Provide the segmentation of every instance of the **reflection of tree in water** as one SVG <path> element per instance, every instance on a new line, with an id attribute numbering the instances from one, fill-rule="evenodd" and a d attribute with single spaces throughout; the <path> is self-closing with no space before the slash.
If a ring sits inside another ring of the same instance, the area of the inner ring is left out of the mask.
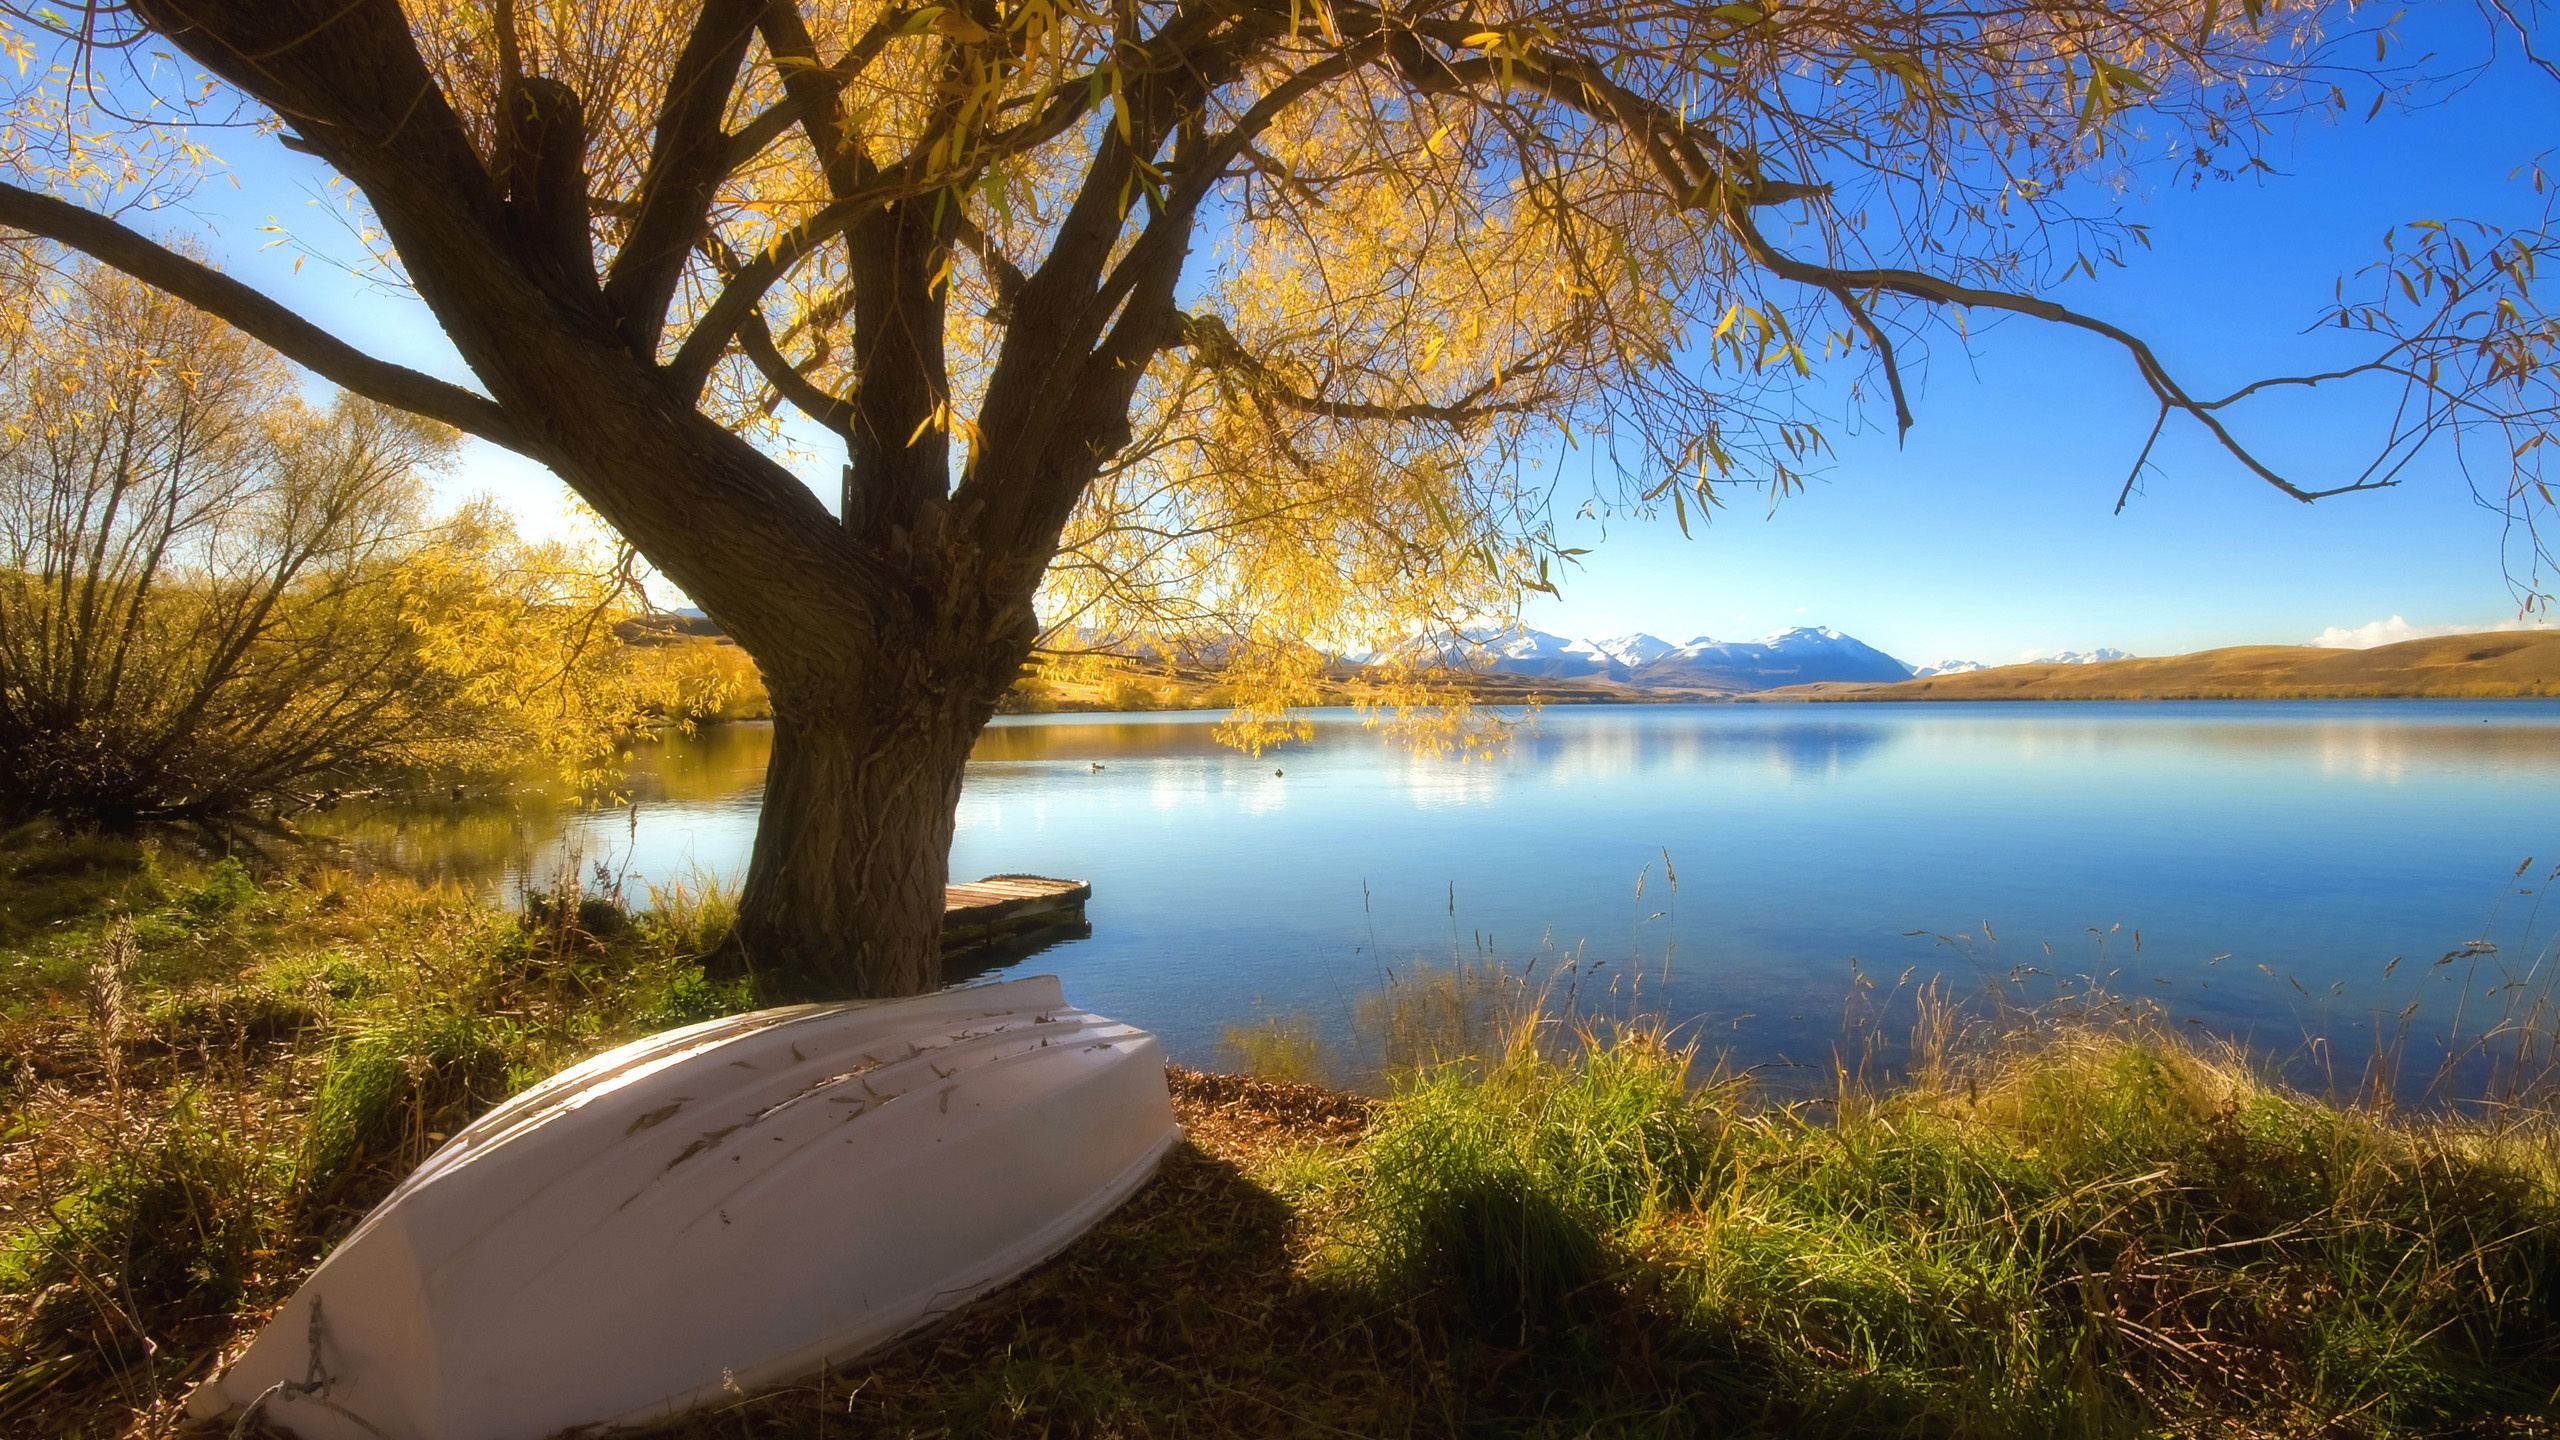
<path id="1" fill-rule="evenodd" d="M 1076 722 L 1069 717 L 1043 717 L 1045 723 L 991 726 L 982 732 L 971 755 L 972 762 L 1110 761 L 1119 758 L 1238 757 L 1243 753 L 1216 740 L 1214 721 L 1225 718 L 1223 711 L 1192 720 Z M 1293 742 L 1271 748 L 1264 753 L 1286 753 L 1307 748 Z M 1321 724 L 1319 734 L 1359 728 Z"/>
<path id="2" fill-rule="evenodd" d="M 484 892 L 500 887 L 522 859 L 561 832 L 567 806 L 536 789 L 465 797 L 460 803 L 448 799 L 346 804 L 330 812 L 296 817 L 296 828 L 337 843 L 359 864 L 396 870 L 425 881 L 449 883 Z"/>
<path id="3" fill-rule="evenodd" d="M 547 880 L 521 872 L 574 829 L 621 831 L 630 805 L 755 803 L 770 755 L 773 730 L 763 722 L 703 726 L 690 736 L 677 731 L 633 745 L 619 788 L 611 795 L 581 795 L 565 787 L 554 770 L 533 766 L 504 781 L 406 800 L 360 801 L 296 817 L 296 828 L 341 844 L 358 863 L 391 868 L 427 881 L 443 881 L 485 892 L 506 892 L 519 879 Z"/>
<path id="4" fill-rule="evenodd" d="M 702 726 L 693 734 L 669 733 L 653 743 L 634 747 L 626 773 L 626 797 L 643 802 L 697 803 L 730 799 L 761 786 L 771 754 L 773 732 L 770 722 L 745 722 Z"/>

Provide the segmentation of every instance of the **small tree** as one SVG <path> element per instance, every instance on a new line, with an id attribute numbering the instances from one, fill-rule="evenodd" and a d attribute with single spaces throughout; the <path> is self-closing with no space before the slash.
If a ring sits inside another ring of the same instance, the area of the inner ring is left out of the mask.
<path id="1" fill-rule="evenodd" d="M 583 777 L 631 725 L 719 695 L 613 640 L 625 590 L 612 564 L 569 542 L 528 543 L 485 501 L 430 519 L 425 474 L 448 458 L 454 438 L 444 427 L 352 396 L 315 410 L 278 357 L 212 316 L 102 266 L 76 266 L 54 283 L 21 254 L 15 343 L 0 365 L 0 770 L 8 774 L 7 806 L 124 822 L 301 804 L 323 786 L 351 786 L 389 769 L 512 770 L 544 757 Z"/>
<path id="2" fill-rule="evenodd" d="M 2032 0 L 2013 6 L 1808 0 L 1492 3 L 1481 0 L 576 0 L 136 0 L 20 13 L 63 63 L 20 95 L 19 186 L 0 188 L 0 221 L 80 249 L 218 314 L 357 393 L 434 418 L 547 463 L 753 654 L 771 691 L 776 745 L 736 933 L 743 957 L 858 994 L 912 993 L 939 980 L 938 931 L 955 802 L 971 741 L 1049 622 L 1221 632 L 1235 673 L 1275 704 L 1303 691 L 1319 653 L 1507 609 L 1556 558 L 1534 465 L 1549 437 L 1608 446 L 1644 503 L 1686 512 L 1748 476 L 1791 488 L 1824 441 L 1789 398 L 1819 363 L 1851 356 L 1901 426 L 1911 423 L 1898 351 L 1931 316 L 2003 311 L 2082 328 L 2125 348 L 2162 410 L 2200 423 L 2260 478 L 2301 499 L 2389 482 L 2388 473 L 2306 487 L 2256 459 L 2225 425 L 2231 398 L 2190 392 L 2139 338 L 2035 292 L 2130 237 L 2101 181 L 2142 151 L 2187 174 L 2247 167 L 2273 115 L 2346 101 L 2321 47 L 2345 8 L 2215 0 Z M 143 162 L 99 163 L 105 98 L 150 122 L 127 153 L 186 159 L 184 121 L 227 99 L 341 176 L 486 393 L 361 355 L 265 297 L 99 213 Z M 847 461 L 832 510 L 757 446 L 786 405 L 840 441 Z M 173 47 L 216 77 L 204 91 L 100 74 Z"/>
<path id="3" fill-rule="evenodd" d="M 370 402 L 347 399 L 325 413 L 304 406 L 289 367 L 221 321 L 103 267 L 85 267 L 39 298 L 0 380 L 0 756 L 15 804 L 122 820 L 212 812 L 284 796 L 312 776 L 422 744 L 442 687 L 403 619 L 396 569 L 423 537 L 421 469 L 440 461 L 452 443 L 442 428 Z"/>

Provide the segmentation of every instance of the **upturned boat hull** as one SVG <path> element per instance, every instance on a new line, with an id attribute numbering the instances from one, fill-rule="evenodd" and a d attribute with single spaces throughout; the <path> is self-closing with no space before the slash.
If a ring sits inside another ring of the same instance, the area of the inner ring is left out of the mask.
<path id="1" fill-rule="evenodd" d="M 639 1423 L 870 1353 L 1039 1264 L 1129 1197 L 1178 1138 L 1154 1036 L 1066 1006 L 1056 977 L 1041 976 L 899 1001 L 798 1007 L 727 1018 L 652 1037 L 592 1059 L 515 1098 L 452 1137 L 329 1256 L 240 1359 L 189 1401 L 202 1419 L 259 1406 L 262 1419 L 308 1440 L 534 1440 L 570 1427 Z"/>

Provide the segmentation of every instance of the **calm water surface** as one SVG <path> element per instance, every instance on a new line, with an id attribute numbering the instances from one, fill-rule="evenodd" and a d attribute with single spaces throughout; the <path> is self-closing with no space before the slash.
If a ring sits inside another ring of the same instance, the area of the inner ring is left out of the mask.
<path id="1" fill-rule="evenodd" d="M 1744 1063 L 1827 1062 L 1850 1014 L 1936 976 L 1972 994 L 2014 975 L 2030 989 L 2085 975 L 2274 1050 L 2327 1034 L 2342 1065 L 2358 1063 L 2375 1015 L 2421 1000 L 2420 1028 L 2449 1024 L 2455 995 L 2526 975 L 2560 929 L 2560 906 L 2539 916 L 2540 883 L 2560 852 L 2560 702 L 2399 702 L 1561 707 L 1544 711 L 1490 762 L 1416 756 L 1344 713 L 1319 712 L 1313 741 L 1251 758 L 1216 745 L 1210 715 L 1004 717 L 985 736 L 967 773 L 953 858 L 954 877 L 1016 870 L 1090 878 L 1092 933 L 1024 964 L 1061 973 L 1077 1002 L 1157 1030 L 1177 1058 L 1215 1063 L 1224 1027 L 1264 1014 L 1305 1015 L 1345 1047 L 1357 998 L 1418 961 L 1482 954 L 1572 972 L 1597 990 L 1642 972 L 1647 998 Z M 506 890 L 576 857 L 651 881 L 744 872 L 770 732 L 741 725 L 643 753 L 632 811 L 421 809 L 349 823 L 407 864 Z M 2501 947 L 2482 970 L 2436 957 L 2484 934 Z"/>

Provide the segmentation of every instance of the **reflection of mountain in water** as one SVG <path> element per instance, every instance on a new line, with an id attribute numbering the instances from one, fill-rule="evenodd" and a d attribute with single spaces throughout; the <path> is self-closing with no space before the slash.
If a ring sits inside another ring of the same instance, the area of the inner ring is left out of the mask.
<path id="1" fill-rule="evenodd" d="M 2262 766 L 2309 766 L 2322 773 L 2388 783 L 2412 772 L 2456 771 L 2560 775 L 2560 727 L 2548 723 L 2547 714 L 2518 712 L 2514 720 L 2477 714 L 2445 721 L 2405 719 L 2409 707 L 2439 703 L 2425 700 L 2388 702 L 2396 708 L 2387 714 L 2356 713 L 2355 702 L 2026 702 L 2018 707 L 2031 713 L 2004 717 L 1971 713 L 1942 725 L 1923 720 L 1921 727 L 1934 743 L 1951 738 L 2020 756 L 2110 756 L 2110 763 L 2149 763 L 2191 757 Z M 2252 707 L 2286 703 L 2288 714 Z"/>
<path id="2" fill-rule="evenodd" d="M 1560 778 L 1605 778 L 1657 772 L 1677 774 L 1758 766 L 1795 781 L 1830 778 L 1862 764 L 1902 737 L 1903 727 L 1855 720 L 1701 725 L 1688 719 L 1669 723 L 1641 721 L 1623 725 L 1578 725 L 1546 728 L 1513 737 L 1513 767 L 1542 771 Z"/>

